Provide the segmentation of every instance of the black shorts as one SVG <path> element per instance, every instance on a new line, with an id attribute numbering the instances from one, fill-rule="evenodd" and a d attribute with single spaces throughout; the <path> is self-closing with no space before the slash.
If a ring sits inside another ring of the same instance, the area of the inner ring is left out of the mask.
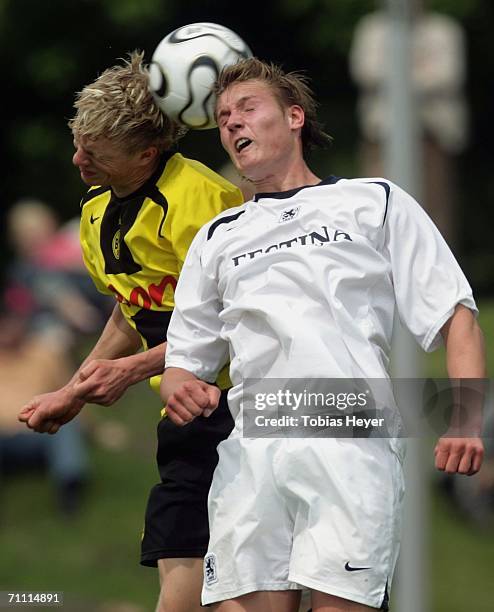
<path id="1" fill-rule="evenodd" d="M 233 420 L 229 411 L 226 398 L 227 392 L 223 390 L 218 408 L 208 418 L 199 417 L 186 426 L 180 427 L 173 424 L 169 418 L 163 418 L 158 425 L 158 444 L 157 459 L 161 482 L 153 487 L 150 493 L 146 511 L 144 532 L 141 547 L 141 565 L 156 567 L 158 558 L 200 558 L 206 554 L 209 537 L 209 530 L 207 508 L 207 498 L 214 470 L 218 461 L 217 445 L 229 435 L 233 427 Z"/>

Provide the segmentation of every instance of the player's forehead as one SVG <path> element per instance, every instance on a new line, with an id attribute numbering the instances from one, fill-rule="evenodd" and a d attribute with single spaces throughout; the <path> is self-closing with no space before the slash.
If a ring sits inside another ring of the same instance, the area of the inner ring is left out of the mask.
<path id="1" fill-rule="evenodd" d="M 101 136 L 79 135 L 81 134 L 74 133 L 73 138 L 74 146 L 80 146 L 88 152 L 114 154 L 119 154 L 123 148 L 108 138 Z"/>
<path id="2" fill-rule="evenodd" d="M 253 80 L 244 81 L 232 83 L 218 96 L 216 107 L 216 112 L 218 115 L 226 110 L 244 105 L 248 102 L 256 100 L 272 100 L 276 101 L 276 93 L 273 88 L 267 83 L 263 81 Z"/>

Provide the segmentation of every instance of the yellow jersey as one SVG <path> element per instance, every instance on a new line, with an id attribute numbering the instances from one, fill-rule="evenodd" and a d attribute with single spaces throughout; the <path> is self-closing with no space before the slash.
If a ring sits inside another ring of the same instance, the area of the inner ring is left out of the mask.
<path id="1" fill-rule="evenodd" d="M 128 323 L 140 334 L 144 349 L 152 348 L 166 341 L 167 328 L 174 305 L 174 290 L 191 241 L 202 226 L 224 210 L 242 203 L 243 197 L 239 189 L 199 162 L 185 158 L 180 153 L 164 153 L 156 172 L 136 191 L 125 198 L 118 198 L 109 187 L 92 187 L 82 200 L 80 234 L 84 262 L 96 286 L 101 292 L 115 296 Z M 217 382 L 223 388 L 229 385 L 223 374 Z M 151 384 L 154 389 L 159 385 L 159 377 L 153 377 Z"/>

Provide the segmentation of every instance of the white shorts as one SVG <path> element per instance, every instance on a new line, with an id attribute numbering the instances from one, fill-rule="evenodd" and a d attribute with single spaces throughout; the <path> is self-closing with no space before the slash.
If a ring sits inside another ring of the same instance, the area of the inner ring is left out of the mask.
<path id="1" fill-rule="evenodd" d="M 387 595 L 398 555 L 404 487 L 401 462 L 391 450 L 389 440 L 375 439 L 255 439 L 229 438 L 219 445 L 219 463 L 214 475 L 209 497 L 210 542 L 206 557 L 202 602 L 206 604 L 233 598 L 256 591 L 310 588 L 374 607 L 386 609 Z"/>

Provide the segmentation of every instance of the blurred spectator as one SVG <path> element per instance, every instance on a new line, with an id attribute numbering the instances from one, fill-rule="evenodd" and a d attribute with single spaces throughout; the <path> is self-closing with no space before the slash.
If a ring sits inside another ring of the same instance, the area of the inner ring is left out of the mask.
<path id="1" fill-rule="evenodd" d="M 70 379 L 74 367 L 72 351 L 81 335 L 99 333 L 113 305 L 113 300 L 98 293 L 87 275 L 83 264 L 78 232 L 78 220 L 61 227 L 55 214 L 46 204 L 34 199 L 24 199 L 14 204 L 8 212 L 7 219 L 8 239 L 16 255 L 6 270 L 7 284 L 2 297 L 5 307 L 0 307 L 0 381 L 2 392 L 0 400 L 0 484 L 3 477 L 24 469 L 45 468 L 54 480 L 59 508 L 67 515 L 77 510 L 87 476 L 87 460 L 84 440 L 79 419 L 70 423 L 54 436 L 43 436 L 27 430 L 17 419 L 18 409 L 34 396 L 59 389 Z"/>
<path id="2" fill-rule="evenodd" d="M 417 100 L 417 112 L 423 136 L 423 151 L 424 199 L 425 207 L 448 242 L 454 244 L 455 232 L 454 226 L 456 190 L 453 156 L 463 151 L 467 144 L 468 132 L 468 112 L 463 90 L 465 79 L 465 42 L 461 26 L 449 16 L 423 10 L 423 0 L 414 0 L 410 3 L 412 12 L 411 61 L 411 76 Z M 358 110 L 363 139 L 362 154 L 363 173 L 368 176 L 383 176 L 382 142 L 393 128 L 389 121 L 390 114 L 387 101 L 386 82 L 389 71 L 388 35 L 390 31 L 390 17 L 383 11 L 377 11 L 364 17 L 356 27 L 350 57 L 350 68 L 352 76 L 361 89 Z"/>
<path id="3" fill-rule="evenodd" d="M 46 468 L 55 483 L 58 504 L 62 513 L 68 516 L 77 511 L 87 476 L 87 461 L 84 442 L 81 433 L 79 420 L 74 420 L 54 436 L 42 436 L 27 429 L 16 420 L 19 408 L 35 395 L 55 390 L 68 381 L 72 371 L 71 359 L 65 347 L 48 334 L 30 332 L 27 319 L 20 314 L 2 309 L 0 313 L 0 427 L 0 488 L 5 477 L 26 469 Z"/>
<path id="4" fill-rule="evenodd" d="M 24 314 L 36 314 L 35 323 L 40 327 L 56 326 L 59 330 L 61 325 L 66 325 L 65 333 L 72 331 L 86 334 L 99 333 L 114 303 L 96 291 L 83 266 L 82 257 L 78 233 L 78 221 L 69 223 L 60 228 L 55 213 L 45 204 L 35 199 L 26 199 L 18 202 L 9 210 L 7 220 L 8 238 L 15 253 L 16 258 L 7 271 L 8 283 L 5 299 L 10 308 Z"/>

